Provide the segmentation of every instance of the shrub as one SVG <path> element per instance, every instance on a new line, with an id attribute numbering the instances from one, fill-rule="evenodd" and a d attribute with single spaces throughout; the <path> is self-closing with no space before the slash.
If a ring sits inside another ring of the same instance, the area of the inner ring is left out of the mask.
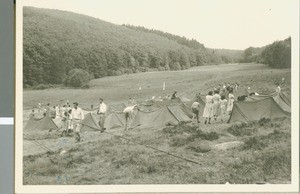
<path id="1" fill-rule="evenodd" d="M 243 147 L 243 149 L 250 149 L 257 150 L 261 150 L 267 146 L 267 145 L 264 141 L 260 141 L 262 140 L 258 137 L 256 135 L 255 137 L 251 137 L 245 141 L 245 143 Z"/>
<path id="2" fill-rule="evenodd" d="M 124 74 L 132 74 L 133 73 L 132 69 L 125 69 L 124 72 Z"/>
<path id="3" fill-rule="evenodd" d="M 81 87 L 85 85 L 90 81 L 91 77 L 87 71 L 80 69 L 75 69 L 71 71 L 70 71 L 66 78 L 65 77 L 64 82 L 63 80 L 64 85 L 74 87 Z"/>
<path id="4" fill-rule="evenodd" d="M 236 136 L 249 136 L 253 134 L 254 133 L 256 133 L 258 129 L 255 127 L 253 127 L 253 123 L 241 122 L 243 123 L 238 123 L 233 125 L 228 128 L 227 129 L 228 132 Z"/>
<path id="5" fill-rule="evenodd" d="M 89 89 L 91 87 L 87 84 L 84 85 L 80 88 L 85 89 Z"/>
<path id="6" fill-rule="evenodd" d="M 165 68 L 160 66 L 159 68 L 158 66 L 158 71 L 165 71 Z"/>
<path id="7" fill-rule="evenodd" d="M 35 86 L 31 89 L 38 90 L 42 90 L 47 89 L 53 87 L 50 85 L 40 84 Z"/>
<path id="8" fill-rule="evenodd" d="M 195 152 L 200 153 L 206 153 L 210 151 L 211 149 L 209 145 L 204 145 L 205 144 L 201 145 L 193 145 L 188 147 L 187 149 L 189 149 Z"/>

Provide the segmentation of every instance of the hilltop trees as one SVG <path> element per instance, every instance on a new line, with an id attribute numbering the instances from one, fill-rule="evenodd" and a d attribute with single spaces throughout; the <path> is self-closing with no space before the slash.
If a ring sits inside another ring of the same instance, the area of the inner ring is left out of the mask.
<path id="1" fill-rule="evenodd" d="M 260 56 L 260 58 L 261 62 L 267 64 L 272 67 L 279 68 L 290 68 L 291 66 L 291 39 L 290 37 L 282 41 L 277 41 L 270 45 L 266 46 L 266 47 L 262 52 Z"/>
<path id="2" fill-rule="evenodd" d="M 141 29 L 130 26 L 119 26 L 90 17 L 82 15 L 64 11 L 24 7 L 24 17 L 23 21 L 24 37 L 23 46 L 24 86 L 32 86 L 40 84 L 61 84 L 65 78 L 73 69 L 81 69 L 87 72 L 95 78 L 141 72 L 152 70 L 177 70 L 186 69 L 193 66 L 198 66 L 208 64 L 215 64 L 223 62 L 220 56 L 214 55 L 201 44 L 194 40 L 189 40 L 185 38 L 153 30 Z"/>
<path id="3" fill-rule="evenodd" d="M 89 82 L 92 77 L 87 71 L 80 69 L 73 69 L 73 70 L 69 72 L 69 73 L 63 81 L 64 85 L 74 87 L 81 87 L 85 85 Z"/>
<path id="4" fill-rule="evenodd" d="M 290 68 L 291 66 L 291 39 L 290 37 L 282 41 L 276 41 L 273 43 L 264 47 L 258 48 L 256 48 L 250 47 L 244 50 L 242 60 L 239 62 L 256 62 L 263 63 L 275 68 Z"/>

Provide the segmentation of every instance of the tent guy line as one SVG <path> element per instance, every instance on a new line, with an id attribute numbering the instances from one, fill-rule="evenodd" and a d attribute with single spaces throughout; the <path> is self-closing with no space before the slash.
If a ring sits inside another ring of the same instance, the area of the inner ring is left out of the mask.
<path id="1" fill-rule="evenodd" d="M 144 147 L 152 149 L 156 151 L 161 152 L 165 154 L 170 155 L 170 156 L 178 158 L 182 160 L 196 164 L 201 165 L 199 162 L 186 158 L 170 153 L 156 148 L 148 145 L 145 145 L 141 143 L 125 137 L 120 135 L 118 135 L 105 131 L 102 133 L 104 133 L 117 137 L 121 138 L 134 143 Z M 89 125 L 88 127 L 90 127 Z M 94 129 L 96 129 L 95 127 Z M 98 128 L 97 130 L 99 130 Z"/>
<path id="2" fill-rule="evenodd" d="M 30 138 L 26 137 L 26 135 L 24 135 L 25 139 L 28 140 L 36 145 L 37 145 L 42 148 L 53 153 L 54 153 L 56 152 L 46 146 L 40 143 L 35 140 L 31 140 Z"/>

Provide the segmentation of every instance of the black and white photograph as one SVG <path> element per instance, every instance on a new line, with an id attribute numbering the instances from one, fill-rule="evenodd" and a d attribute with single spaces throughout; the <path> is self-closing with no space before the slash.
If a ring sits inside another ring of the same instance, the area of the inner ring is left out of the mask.
<path id="1" fill-rule="evenodd" d="M 299 2 L 295 0 L 87 0 L 25 0 L 16 2 L 16 123 L 15 134 L 16 148 L 15 155 L 16 191 L 20 193 L 49 192 L 148 192 L 253 191 L 293 191 L 299 188 Z"/>

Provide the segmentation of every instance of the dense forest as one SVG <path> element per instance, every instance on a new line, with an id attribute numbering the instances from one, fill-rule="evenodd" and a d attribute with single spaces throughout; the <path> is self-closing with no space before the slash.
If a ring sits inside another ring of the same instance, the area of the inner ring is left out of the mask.
<path id="1" fill-rule="evenodd" d="M 262 47 L 258 48 L 250 47 L 244 50 L 242 58 L 239 62 L 256 62 L 266 64 L 272 67 L 277 68 L 290 68 L 291 66 L 291 37 L 281 41 L 276 41 L 273 43 L 269 45 Z"/>
<path id="2" fill-rule="evenodd" d="M 201 44 L 195 40 L 191 40 L 171 34 L 139 28 L 121 25 L 117 25 L 84 15 L 63 11 L 28 7 L 24 7 L 23 32 L 23 59 L 24 87 L 35 86 L 39 84 L 54 84 L 71 83 L 67 80 L 73 75 L 68 75 L 71 70 L 76 69 L 82 70 L 89 73 L 91 78 L 96 78 L 108 76 L 150 71 L 180 70 L 195 66 L 199 66 L 209 64 L 217 64 L 224 63 L 221 56 L 216 54 L 211 50 L 207 49 Z"/>
<path id="3" fill-rule="evenodd" d="M 291 66 L 291 38 L 281 41 L 277 41 L 271 44 L 261 48 L 248 48 L 243 51 L 222 49 L 211 49 L 206 47 L 194 39 L 190 39 L 157 30 L 149 29 L 140 26 L 122 25 L 116 25 L 102 20 L 87 16 L 70 12 L 64 11 L 28 7 L 24 7 L 23 28 L 23 79 L 24 87 L 53 84 L 78 85 L 78 80 L 73 84 L 74 77 L 85 77 L 82 75 L 89 75 L 88 79 L 98 78 L 106 76 L 118 75 L 150 71 L 159 71 L 180 70 L 189 68 L 194 66 L 209 65 L 237 62 L 257 62 L 264 63 L 277 68 L 285 68 Z M 74 76 L 77 74 L 81 76 Z"/>

